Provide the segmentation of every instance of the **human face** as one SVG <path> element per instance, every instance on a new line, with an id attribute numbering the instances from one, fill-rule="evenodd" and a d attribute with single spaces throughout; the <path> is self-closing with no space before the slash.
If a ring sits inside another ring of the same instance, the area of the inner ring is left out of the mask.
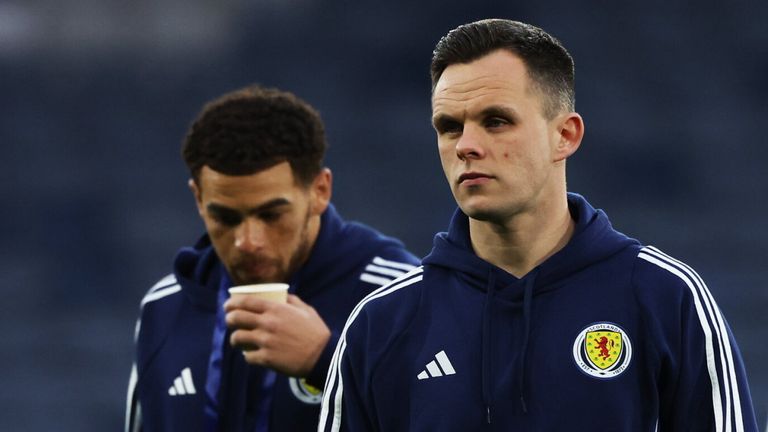
<path id="1" fill-rule="evenodd" d="M 201 170 L 198 185 L 190 180 L 190 185 L 196 198 L 198 211 L 204 222 L 215 251 L 235 284 L 247 284 L 269 282 L 286 282 L 295 271 L 306 261 L 319 231 L 319 217 L 327 206 L 330 195 L 330 171 L 324 170 L 309 187 L 297 184 L 288 161 L 250 175 L 236 176 L 224 175 L 205 166 Z"/>
<path id="2" fill-rule="evenodd" d="M 476 219 L 503 223 L 520 213 L 535 213 L 541 203 L 560 193 L 565 197 L 564 158 L 575 150 L 573 146 L 563 149 L 563 121 L 573 121 L 574 112 L 549 119 L 545 118 L 541 93 L 533 87 L 525 65 L 519 57 L 506 50 L 497 50 L 470 63 L 449 65 L 437 82 L 433 95 L 433 125 L 437 133 L 438 147 L 443 169 L 457 203 L 465 214 Z"/>

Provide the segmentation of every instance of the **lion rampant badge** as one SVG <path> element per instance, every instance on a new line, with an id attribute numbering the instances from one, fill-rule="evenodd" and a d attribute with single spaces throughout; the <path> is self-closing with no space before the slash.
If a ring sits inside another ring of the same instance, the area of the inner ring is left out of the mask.
<path id="1" fill-rule="evenodd" d="M 573 349 L 573 357 L 578 367 L 585 373 L 591 376 L 604 379 L 616 377 L 626 370 L 632 359 L 632 346 L 629 338 L 624 330 L 614 324 L 607 322 L 599 322 L 591 325 L 581 331 L 574 342 Z"/>

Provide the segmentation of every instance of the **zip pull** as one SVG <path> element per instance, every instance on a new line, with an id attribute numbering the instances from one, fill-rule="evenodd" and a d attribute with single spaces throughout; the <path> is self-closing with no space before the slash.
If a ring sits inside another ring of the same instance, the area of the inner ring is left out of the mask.
<path id="1" fill-rule="evenodd" d="M 489 424 L 491 424 L 491 417 L 490 406 L 488 405 L 486 407 L 487 413 L 487 417 L 486 417 L 488 425 Z"/>

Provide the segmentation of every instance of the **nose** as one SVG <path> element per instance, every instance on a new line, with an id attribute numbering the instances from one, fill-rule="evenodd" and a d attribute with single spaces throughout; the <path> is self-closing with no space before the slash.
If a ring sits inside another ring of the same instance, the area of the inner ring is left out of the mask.
<path id="1" fill-rule="evenodd" d="M 263 247 L 265 242 L 265 232 L 264 225 L 254 218 L 245 218 L 241 224 L 235 229 L 235 247 L 244 252 L 253 252 L 257 251 Z"/>
<path id="2" fill-rule="evenodd" d="M 456 153 L 458 158 L 463 161 L 469 159 L 479 159 L 485 156 L 485 152 L 482 145 L 483 132 L 480 129 L 469 124 L 466 124 L 459 138 L 456 143 Z"/>

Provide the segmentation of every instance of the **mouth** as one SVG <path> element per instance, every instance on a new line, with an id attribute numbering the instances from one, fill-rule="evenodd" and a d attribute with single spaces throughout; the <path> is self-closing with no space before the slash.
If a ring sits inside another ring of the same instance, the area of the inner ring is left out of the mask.
<path id="1" fill-rule="evenodd" d="M 231 270 L 232 276 L 238 279 L 243 279 L 239 282 L 248 283 L 260 283 L 272 277 L 276 267 L 275 263 L 270 260 L 248 260 L 250 261 L 240 262 L 232 266 Z"/>
<path id="2" fill-rule="evenodd" d="M 475 172 L 467 172 L 460 175 L 457 182 L 459 184 L 474 185 L 483 183 L 493 178 L 492 176 L 486 174 Z"/>

